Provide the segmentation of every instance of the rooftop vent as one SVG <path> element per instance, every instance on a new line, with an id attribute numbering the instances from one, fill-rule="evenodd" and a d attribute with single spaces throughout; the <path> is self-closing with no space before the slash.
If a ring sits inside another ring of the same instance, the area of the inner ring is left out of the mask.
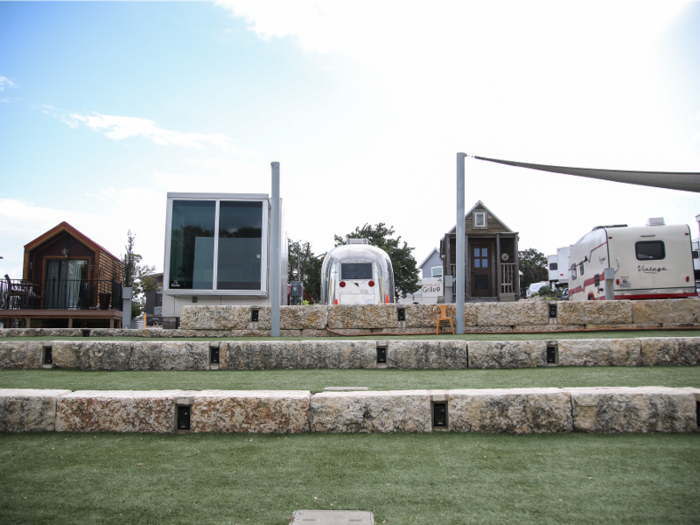
<path id="1" fill-rule="evenodd" d="M 369 245 L 369 240 L 364 238 L 348 238 L 346 244 L 349 245 L 361 244 L 362 245 Z"/>
<path id="2" fill-rule="evenodd" d="M 665 225 L 665 221 L 663 217 L 658 217 L 654 218 L 649 218 L 647 221 L 646 226 L 661 226 Z"/>

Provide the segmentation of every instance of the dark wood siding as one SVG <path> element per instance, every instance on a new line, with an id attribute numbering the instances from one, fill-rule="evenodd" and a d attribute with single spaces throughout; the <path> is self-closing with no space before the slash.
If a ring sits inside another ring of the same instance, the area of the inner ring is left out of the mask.
<path id="1" fill-rule="evenodd" d="M 493 234 L 498 233 L 511 233 L 511 231 L 502 224 L 486 210 L 482 208 L 476 208 L 470 214 L 465 217 L 465 225 L 466 233 L 470 235 L 472 234 L 485 233 Z M 473 217 L 475 212 L 486 212 L 487 216 L 487 228 L 473 228 Z"/>
<path id="2" fill-rule="evenodd" d="M 119 283 L 123 282 L 123 263 L 102 250 L 100 252 L 100 259 L 99 278 L 105 280 L 113 280 Z"/>

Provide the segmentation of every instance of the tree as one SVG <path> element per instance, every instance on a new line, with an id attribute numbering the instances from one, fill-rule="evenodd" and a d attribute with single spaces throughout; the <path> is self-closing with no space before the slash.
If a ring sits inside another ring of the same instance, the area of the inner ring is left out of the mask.
<path id="1" fill-rule="evenodd" d="M 540 252 L 532 248 L 518 252 L 520 270 L 523 274 L 520 284 L 522 288 L 527 289 L 530 284 L 549 280 L 548 279 L 547 258 Z"/>
<path id="2" fill-rule="evenodd" d="M 400 247 L 401 236 L 395 239 L 391 238 L 395 232 L 393 226 L 386 227 L 385 223 L 379 223 L 374 226 L 366 224 L 362 227 L 358 227 L 352 232 L 343 237 L 334 235 L 336 246 L 345 245 L 347 238 L 365 238 L 369 240 L 370 244 L 383 250 L 389 255 L 392 263 L 394 274 L 396 300 L 418 290 L 419 273 L 417 267 L 417 263 L 411 252 L 416 248 L 409 247 L 405 241 Z"/>
<path id="3" fill-rule="evenodd" d="M 135 317 L 144 311 L 145 305 L 145 297 L 142 295 L 157 288 L 157 283 L 149 276 L 155 272 L 155 266 L 145 265 L 141 264 L 142 256 L 134 252 L 135 235 L 128 229 L 127 238 L 126 253 L 123 257 L 122 261 L 124 266 L 123 271 L 123 286 L 128 287 L 132 287 L 132 317 Z"/>
<path id="4" fill-rule="evenodd" d="M 304 289 L 309 295 L 315 303 L 320 302 L 320 293 L 321 269 L 325 253 L 321 255 L 315 255 L 312 250 L 310 243 L 302 241 L 294 241 L 289 239 L 289 258 L 288 281 L 302 281 L 304 284 Z M 293 276 L 296 269 L 297 275 Z"/>

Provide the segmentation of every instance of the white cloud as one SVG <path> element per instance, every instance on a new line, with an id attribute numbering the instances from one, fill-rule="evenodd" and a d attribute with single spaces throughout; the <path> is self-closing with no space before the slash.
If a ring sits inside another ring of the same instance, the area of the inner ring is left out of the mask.
<path id="1" fill-rule="evenodd" d="M 167 145 L 188 148 L 202 149 L 208 146 L 214 146 L 224 150 L 238 152 L 234 146 L 233 139 L 223 134 L 210 134 L 173 131 L 161 128 L 154 121 L 136 117 L 105 115 L 97 113 L 85 114 L 72 113 L 62 118 L 65 123 L 74 128 L 83 125 L 104 133 L 107 137 L 117 141 L 132 137 L 139 137 L 147 139 L 159 145 Z"/>
<path id="2" fill-rule="evenodd" d="M 16 87 L 16 83 L 9 79 L 9 78 L 2 76 L 0 76 L 0 91 L 3 91 L 5 86 L 12 87 Z"/>

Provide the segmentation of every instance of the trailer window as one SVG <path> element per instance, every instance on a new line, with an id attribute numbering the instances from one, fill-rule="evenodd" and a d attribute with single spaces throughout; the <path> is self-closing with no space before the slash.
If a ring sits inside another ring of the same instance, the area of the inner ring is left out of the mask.
<path id="1" fill-rule="evenodd" d="M 580 274 L 582 277 L 584 274 L 584 262 L 582 262 L 579 264 Z"/>
<path id="2" fill-rule="evenodd" d="M 572 264 L 570 269 L 571 271 L 571 276 L 572 280 L 576 280 L 577 278 L 576 263 Z"/>
<path id="3" fill-rule="evenodd" d="M 665 247 L 663 241 L 640 241 L 635 244 L 636 256 L 637 260 L 660 260 L 665 258 Z"/>
<path id="4" fill-rule="evenodd" d="M 345 263 L 341 265 L 341 279 L 345 280 L 360 279 L 372 279 L 372 263 Z"/>
<path id="5" fill-rule="evenodd" d="M 552 271 L 554 271 L 558 269 L 558 264 L 556 263 L 550 263 L 549 268 Z"/>

